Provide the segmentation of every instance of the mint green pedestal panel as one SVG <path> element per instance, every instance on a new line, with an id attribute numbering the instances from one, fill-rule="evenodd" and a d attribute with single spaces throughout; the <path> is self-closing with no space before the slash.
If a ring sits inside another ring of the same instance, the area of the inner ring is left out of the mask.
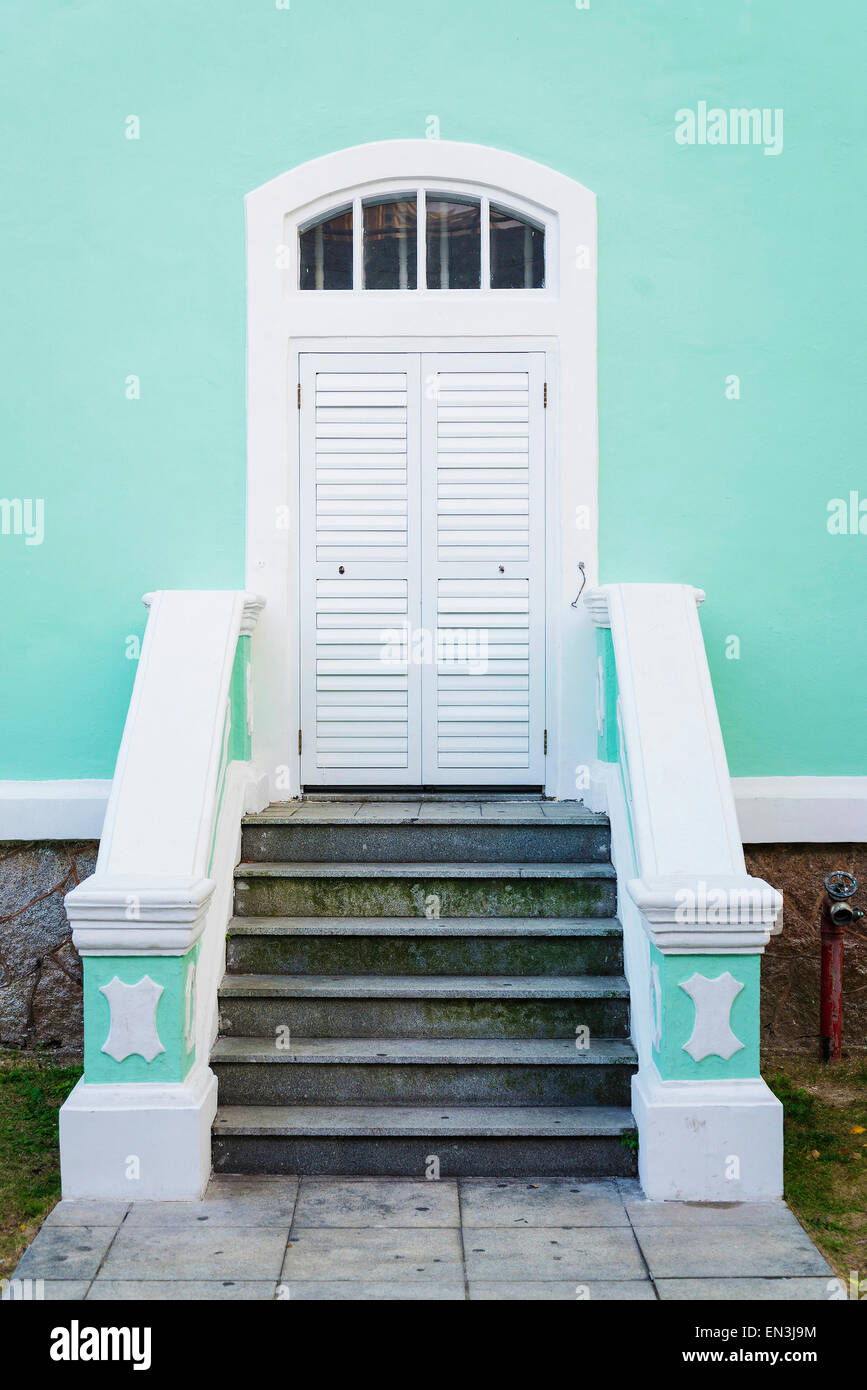
<path id="1" fill-rule="evenodd" d="M 714 1080 L 759 1077 L 759 1021 L 760 955 L 692 954 L 684 955 L 664 954 L 651 944 L 651 972 L 658 972 L 659 995 L 652 989 L 653 1058 L 664 1080 Z M 713 1052 L 697 1061 L 684 1047 L 693 1035 L 699 1011 L 692 997 L 682 986 L 696 974 L 715 981 L 727 972 L 743 987 L 732 1002 L 728 1022 L 731 1031 L 743 1046 L 727 1058 Z M 658 1047 L 656 1036 L 657 1023 L 660 1035 Z"/>
<path id="2" fill-rule="evenodd" d="M 165 1083 L 183 1081 L 195 1059 L 195 978 L 192 983 L 192 1015 L 189 1006 L 188 976 L 195 971 L 199 948 L 198 943 L 184 956 L 84 956 L 84 1081 L 89 1084 L 113 1084 L 134 1082 Z M 157 1003 L 155 1022 L 156 1034 L 163 1049 L 148 1062 L 140 1053 L 132 1053 L 119 1061 L 104 1051 L 112 1025 L 112 1010 L 102 989 L 116 979 L 128 986 L 138 985 L 146 977 L 163 988 Z"/>

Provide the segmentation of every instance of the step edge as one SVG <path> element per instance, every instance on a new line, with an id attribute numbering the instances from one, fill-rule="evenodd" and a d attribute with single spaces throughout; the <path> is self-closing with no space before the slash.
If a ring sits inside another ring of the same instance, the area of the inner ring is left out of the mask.
<path id="1" fill-rule="evenodd" d="M 364 1112 L 385 1107 L 353 1106 L 230 1106 L 218 1106 L 212 1131 L 214 1138 L 247 1137 L 317 1139 L 391 1138 L 407 1139 L 436 1135 L 454 1138 L 547 1138 L 562 1139 L 618 1137 L 635 1129 L 634 1116 L 628 1107 L 591 1106 L 577 1107 L 491 1107 L 450 1105 L 450 1121 L 458 1115 L 458 1124 L 442 1128 L 442 1106 L 394 1108 L 419 1111 L 419 1119 L 415 1124 L 400 1126 L 378 1121 L 363 1123 Z M 515 1124 L 515 1111 L 544 1110 L 551 1112 L 533 1124 Z M 354 1118 L 349 1112 L 357 1112 L 358 1122 L 351 1126 L 337 1126 L 335 1116 Z M 321 1126 L 311 1127 L 309 1115 L 317 1111 L 330 1118 Z M 304 1109 L 307 1123 L 286 1118 L 286 1112 Z M 459 1117 L 461 1110 L 471 1111 L 482 1118 L 461 1124 Z M 256 1112 L 251 1119 L 242 1121 L 231 1113 L 236 1111 Z M 569 1133 L 563 1129 L 563 1120 L 572 1127 Z M 606 1119 L 599 1119 L 602 1111 L 607 1112 Z"/>
<path id="2" fill-rule="evenodd" d="M 234 868 L 234 878 L 367 878 L 409 878 L 416 874 L 422 877 L 522 879 L 593 879 L 616 880 L 616 872 L 610 860 L 596 862 L 584 861 L 573 863 L 558 861 L 534 863 L 527 861 L 502 862 L 467 861 L 361 861 L 243 861 Z"/>
<path id="3" fill-rule="evenodd" d="M 303 938 L 310 936 L 360 937 L 401 936 L 435 940 L 441 937 L 512 937 L 516 939 L 543 937 L 622 939 L 623 930 L 618 918 L 450 918 L 428 919 L 421 917 L 298 917 L 276 916 L 232 917 L 227 926 L 227 935 L 237 937 Z"/>
<path id="4" fill-rule="evenodd" d="M 532 998 L 574 998 L 584 1000 L 598 998 L 629 998 L 629 983 L 623 974 L 571 976 L 398 976 L 376 975 L 365 976 L 267 975 L 225 974 L 219 987 L 218 996 L 228 998 L 301 998 L 354 997 L 370 999 L 383 998 L 473 998 L 484 997 L 509 999 Z M 354 994 L 346 987 L 358 981 L 375 982 L 382 987 L 382 992 Z M 429 984 L 431 980 L 449 981 L 449 986 L 427 996 L 423 989 L 413 988 L 418 983 Z M 513 990 L 490 982 L 505 979 L 514 980 L 519 987 Z M 314 994 L 306 997 L 303 987 L 313 981 L 320 982 Z M 568 980 L 574 989 L 577 981 L 579 986 L 573 995 L 567 989 L 554 988 Z M 402 986 L 408 993 L 400 993 L 401 987 L 394 983 L 398 981 L 412 981 L 412 986 Z M 584 985 L 605 990 L 597 996 Z M 268 989 L 259 982 L 275 981 Z M 486 984 L 489 988 L 479 993 L 479 987 Z M 551 993 L 539 991 L 543 984 Z"/>
<path id="5" fill-rule="evenodd" d="M 379 1056 L 348 1051 L 331 1054 L 297 1053 L 291 1048 L 266 1050 L 264 1037 L 217 1038 L 210 1053 L 210 1065 L 259 1064 L 363 1065 L 378 1066 L 400 1065 L 511 1066 L 578 1066 L 585 1065 L 638 1066 L 637 1051 L 628 1040 L 605 1039 L 587 1049 L 576 1049 L 571 1039 L 554 1040 L 474 1039 L 463 1040 L 383 1038 L 363 1040 L 393 1047 L 393 1054 Z M 538 1055 L 471 1056 L 473 1043 L 492 1042 L 503 1052 L 511 1041 L 519 1051 L 524 1045 L 541 1047 Z M 407 1054 L 399 1045 L 408 1042 L 424 1044 L 425 1050 L 421 1056 Z M 454 1041 L 466 1055 L 455 1055 L 437 1049 L 446 1041 Z M 302 1040 L 309 1043 L 323 1042 L 329 1044 L 350 1040 L 313 1038 Z M 226 1043 L 236 1044 L 231 1050 L 221 1048 Z M 550 1044 L 563 1043 L 560 1049 Z"/>

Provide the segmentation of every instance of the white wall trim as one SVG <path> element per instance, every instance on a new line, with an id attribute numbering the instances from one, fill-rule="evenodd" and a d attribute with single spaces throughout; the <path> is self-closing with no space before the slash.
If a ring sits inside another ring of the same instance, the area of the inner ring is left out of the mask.
<path id="1" fill-rule="evenodd" d="M 742 841 L 746 844 L 771 843 L 824 843 L 867 842 L 867 777 L 748 777 L 731 779 Z"/>
<path id="2" fill-rule="evenodd" d="M 285 173 L 248 195 L 247 526 L 247 574 L 250 587 L 268 600 L 255 637 L 254 760 L 269 776 L 274 799 L 298 793 L 298 675 L 292 666 L 297 649 L 298 483 L 298 434 L 293 363 L 299 344 L 339 339 L 342 351 L 352 351 L 358 341 L 387 336 L 400 340 L 425 339 L 435 351 L 438 340 L 461 341 L 461 349 L 483 340 L 485 351 L 514 340 L 538 350 L 543 339 L 557 342 L 565 391 L 549 380 L 548 434 L 558 436 L 563 465 L 551 514 L 558 517 L 559 570 L 548 602 L 549 639 L 556 685 L 548 705 L 549 736 L 556 730 L 559 711 L 569 712 L 555 758 L 550 737 L 548 785 L 553 795 L 575 796 L 575 767 L 592 761 L 595 736 L 592 685 L 584 678 L 595 662 L 592 625 L 585 613 L 571 608 L 579 559 L 592 583 L 597 571 L 596 231 L 595 195 L 575 181 L 539 163 L 495 149 L 450 141 L 398 140 L 360 146 L 328 155 Z M 429 186 L 486 192 L 544 221 L 549 238 L 547 288 L 539 291 L 300 291 L 296 284 L 297 229 L 328 207 L 400 186 L 422 188 Z M 288 533 L 274 522 L 285 507 L 295 523 Z M 588 529 L 576 526 L 577 507 L 588 508 Z"/>
<path id="3" fill-rule="evenodd" d="M 41 840 L 83 840 L 100 839 L 112 779 L 59 779 L 48 781 L 0 781 L 0 840 L 20 841 Z"/>

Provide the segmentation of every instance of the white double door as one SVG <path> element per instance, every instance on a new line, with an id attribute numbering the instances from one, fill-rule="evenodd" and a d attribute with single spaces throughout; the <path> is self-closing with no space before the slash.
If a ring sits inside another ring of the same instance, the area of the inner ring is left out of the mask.
<path id="1" fill-rule="evenodd" d="M 545 450 L 544 352 L 355 352 L 300 355 L 302 784 L 315 786 L 542 786 L 544 779 L 545 642 L 544 637 Z"/>

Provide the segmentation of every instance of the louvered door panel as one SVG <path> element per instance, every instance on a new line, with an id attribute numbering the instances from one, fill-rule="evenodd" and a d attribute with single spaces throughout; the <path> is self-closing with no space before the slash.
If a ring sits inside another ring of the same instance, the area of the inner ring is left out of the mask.
<path id="1" fill-rule="evenodd" d="M 320 580 L 316 581 L 316 639 L 315 643 L 316 709 L 315 750 L 318 769 L 396 768 L 407 769 L 409 740 L 408 677 L 408 589 L 407 580 Z"/>
<path id="2" fill-rule="evenodd" d="M 423 769 L 425 782 L 462 785 L 539 784 L 544 783 L 544 358 L 542 354 L 425 354 L 421 373 L 430 387 L 423 405 L 422 460 L 424 534 L 423 563 L 423 621 L 435 630 L 435 661 L 423 671 Z"/>
<path id="3" fill-rule="evenodd" d="M 316 460 L 316 561 L 323 562 L 406 563 L 407 557 L 408 497 L 407 482 L 407 371 L 371 373 L 371 386 L 364 390 L 364 373 L 348 374 L 327 370 L 316 370 L 314 378 L 314 444 Z"/>
<path id="4" fill-rule="evenodd" d="M 302 781 L 307 785 L 417 784 L 420 779 L 420 681 L 409 661 L 410 633 L 419 626 L 419 362 L 417 354 L 302 355 L 301 453 L 302 457 Z"/>

